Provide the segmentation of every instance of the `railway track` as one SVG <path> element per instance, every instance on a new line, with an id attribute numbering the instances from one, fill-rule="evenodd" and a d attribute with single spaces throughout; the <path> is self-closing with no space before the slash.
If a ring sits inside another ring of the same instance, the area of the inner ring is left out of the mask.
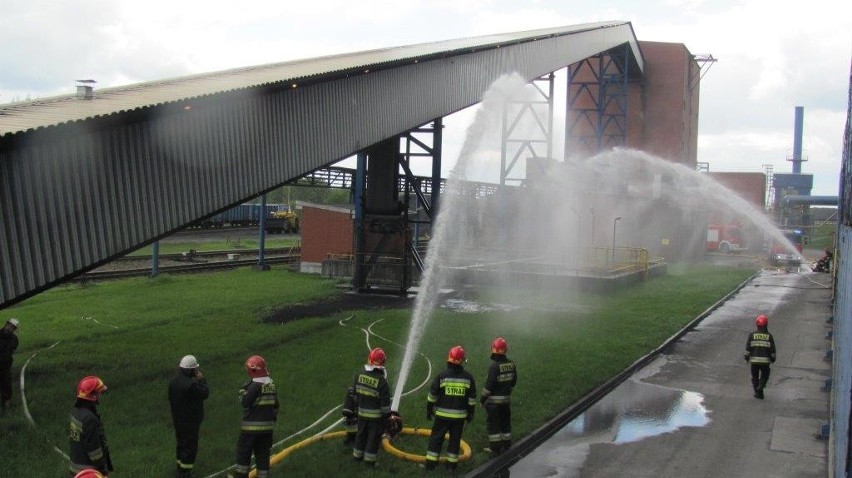
<path id="1" fill-rule="evenodd" d="M 252 254 L 256 256 L 258 253 L 258 249 L 235 249 L 233 250 L 207 251 L 195 251 L 191 250 L 187 252 L 164 254 L 159 254 L 160 260 L 173 260 L 177 261 L 186 260 L 190 260 L 197 258 L 223 256 L 227 256 L 231 254 L 241 255 Z M 300 254 L 300 247 L 285 247 L 283 248 L 264 248 L 265 255 Z M 128 255 L 116 259 L 113 261 L 150 261 L 153 255 Z"/>
<path id="2" fill-rule="evenodd" d="M 170 266 L 158 266 L 158 272 L 162 274 L 205 272 L 237 268 L 247 266 L 257 265 L 257 257 L 249 259 L 225 260 L 183 264 Z M 146 276 L 150 276 L 152 272 L 152 267 L 132 268 L 103 271 L 94 271 L 78 276 L 74 281 L 87 281 L 111 279 Z M 264 263 L 268 265 L 285 264 L 297 264 L 301 258 L 299 253 L 265 257 Z M 139 258 L 133 258 L 144 260 L 144 256 Z"/>

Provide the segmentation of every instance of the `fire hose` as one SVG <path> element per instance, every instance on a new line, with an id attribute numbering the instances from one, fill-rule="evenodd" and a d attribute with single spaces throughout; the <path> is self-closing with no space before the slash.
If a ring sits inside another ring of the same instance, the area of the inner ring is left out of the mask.
<path id="1" fill-rule="evenodd" d="M 401 459 L 417 463 L 425 463 L 427 456 L 405 452 L 393 446 L 392 442 L 392 438 L 398 434 L 422 436 L 428 437 L 431 433 L 431 430 L 427 428 L 416 428 L 407 427 L 403 428 L 398 428 L 396 433 L 387 433 L 382 438 L 382 449 L 389 454 Z M 340 438 L 346 435 L 346 431 L 337 431 L 311 437 L 288 447 L 273 455 L 270 459 L 270 464 L 275 465 L 281 462 L 286 456 L 295 451 L 320 441 L 336 438 Z M 471 458 L 473 452 L 468 444 L 463 439 L 460 444 L 460 452 L 459 461 L 465 461 Z M 257 478 L 257 471 L 253 469 L 249 474 L 249 478 Z M 447 459 L 444 457 L 440 457 L 439 462 L 443 463 Z"/>

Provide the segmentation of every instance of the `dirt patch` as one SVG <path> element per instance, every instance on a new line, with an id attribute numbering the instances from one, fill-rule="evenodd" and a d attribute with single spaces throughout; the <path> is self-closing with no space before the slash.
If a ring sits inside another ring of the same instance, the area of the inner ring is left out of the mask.
<path id="1" fill-rule="evenodd" d="M 373 294 L 346 293 L 332 299 L 328 299 L 320 302 L 293 305 L 275 310 L 266 317 L 264 321 L 271 323 L 284 323 L 308 317 L 322 317 L 336 315 L 346 311 L 412 308 L 413 298 L 400 296 Z"/>

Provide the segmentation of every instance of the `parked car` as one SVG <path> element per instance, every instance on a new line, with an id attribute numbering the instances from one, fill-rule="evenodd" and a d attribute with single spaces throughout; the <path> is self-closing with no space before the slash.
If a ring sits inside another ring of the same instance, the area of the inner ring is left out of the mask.
<path id="1" fill-rule="evenodd" d="M 798 266 L 802 261 L 802 231 L 797 228 L 792 230 L 782 230 L 784 237 L 795 247 L 795 252 L 791 251 L 787 244 L 774 240 L 770 240 L 769 251 L 769 263 L 774 266 L 785 265 L 794 265 Z"/>

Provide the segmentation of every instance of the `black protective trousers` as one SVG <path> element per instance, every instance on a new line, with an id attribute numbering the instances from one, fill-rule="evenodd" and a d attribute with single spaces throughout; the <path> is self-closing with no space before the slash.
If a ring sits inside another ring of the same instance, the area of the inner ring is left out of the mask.
<path id="1" fill-rule="evenodd" d="M 755 392 L 758 392 L 763 390 L 767 384 L 770 373 L 770 364 L 759 364 L 751 363 L 751 378 L 753 387 Z"/>
<path id="2" fill-rule="evenodd" d="M 354 459 L 362 460 L 368 464 L 374 464 L 377 458 L 377 454 L 381 443 L 381 438 L 385 428 L 385 420 L 370 420 L 359 417 L 357 425 L 357 432 L 354 443 L 353 452 Z"/>
<path id="3" fill-rule="evenodd" d="M 185 425 L 175 429 L 176 443 L 176 455 L 178 476 L 191 476 L 197 454 L 199 437 L 200 423 L 196 424 Z"/>
<path id="4" fill-rule="evenodd" d="M 254 454 L 258 478 L 264 478 L 269 476 L 271 448 L 273 444 L 273 434 L 271 433 L 241 433 L 238 440 L 236 454 L 236 459 L 237 471 L 234 477 L 241 478 L 247 478 L 252 454 Z M 242 470 L 246 470 L 243 474 Z"/>
<path id="5" fill-rule="evenodd" d="M 492 452 L 499 453 L 509 448 L 511 441 L 511 408 L 510 404 L 489 404 L 484 407 L 486 411 L 486 423 L 489 442 Z"/>
<path id="6" fill-rule="evenodd" d="M 0 367 L 0 400 L 2 400 L 2 405 L 5 406 L 6 402 L 10 401 L 12 397 L 12 377 L 11 366 L 7 367 Z"/>
<path id="7" fill-rule="evenodd" d="M 448 467 L 449 466 L 454 468 L 458 461 L 461 439 L 465 421 L 464 419 L 448 419 L 439 417 L 435 417 L 428 443 L 427 450 L 427 460 L 426 464 L 427 468 L 432 468 L 437 465 L 439 456 L 442 448 L 445 434 L 449 433 L 449 437 L 446 450 Z"/>

